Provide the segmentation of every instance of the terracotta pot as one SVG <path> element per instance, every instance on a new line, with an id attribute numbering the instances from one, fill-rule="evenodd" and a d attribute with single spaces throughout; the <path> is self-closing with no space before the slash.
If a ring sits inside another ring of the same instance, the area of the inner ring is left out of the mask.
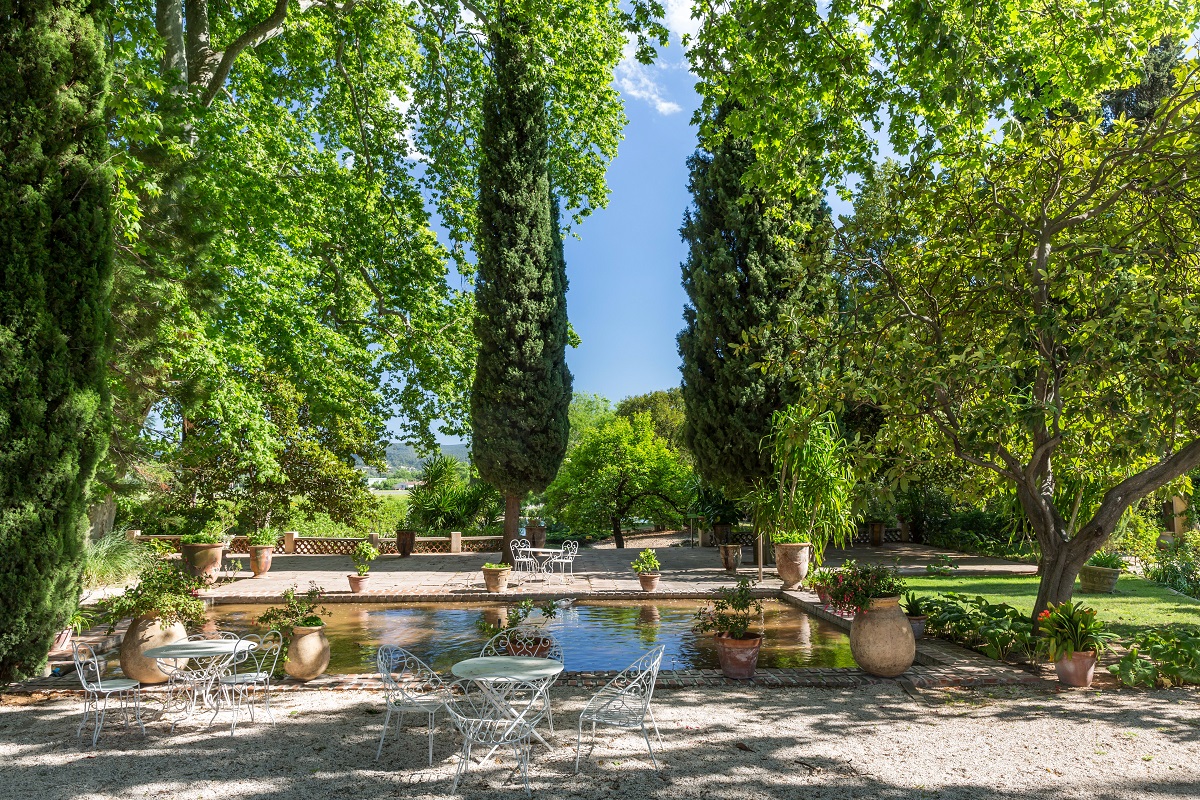
<path id="1" fill-rule="evenodd" d="M 749 634 L 747 639 L 733 639 L 724 634 L 716 634 L 713 639 L 717 647 L 718 657 L 723 675 L 728 678 L 742 680 L 753 678 L 762 641 L 762 634 Z"/>
<path id="2" fill-rule="evenodd" d="M 699 547 L 711 547 L 715 545 L 713 532 L 705 528 L 701 528 L 699 535 Z"/>
<path id="3" fill-rule="evenodd" d="M 143 655 L 145 651 L 152 648 L 170 644 L 186 638 L 187 632 L 181 622 L 165 627 L 161 625 L 157 613 L 134 618 L 123 636 L 119 650 L 120 663 L 124 676 L 144 684 L 158 684 L 167 682 L 170 677 L 159 669 L 156 660 Z M 173 661 L 177 667 L 182 667 L 188 659 L 177 659 Z"/>
<path id="4" fill-rule="evenodd" d="M 397 551 L 402 558 L 410 557 L 415 547 L 416 530 L 397 530 L 396 535 L 396 543 Z"/>
<path id="5" fill-rule="evenodd" d="M 742 546 L 739 544 L 721 544 L 719 547 L 722 564 L 728 574 L 736 574 L 741 564 L 742 556 Z"/>
<path id="6" fill-rule="evenodd" d="M 924 631 L 928 615 L 909 615 L 907 618 L 910 624 L 915 639 L 921 639 L 924 635 Z"/>
<path id="7" fill-rule="evenodd" d="M 536 547 L 540 548 L 546 546 L 546 538 L 547 528 L 543 525 L 535 525 L 531 524 L 526 526 L 525 530 L 526 536 L 529 540 L 532 547 Z"/>
<path id="8" fill-rule="evenodd" d="M 357 594 L 362 592 L 367 586 L 370 576 L 369 574 L 362 575 L 354 574 L 347 575 L 351 593 Z"/>
<path id="9" fill-rule="evenodd" d="M 826 606 L 830 603 L 830 598 L 828 593 L 825 589 L 821 588 L 817 588 L 815 591 L 821 604 Z"/>
<path id="10" fill-rule="evenodd" d="M 784 583 L 782 588 L 788 590 L 798 588 L 806 578 L 808 573 L 812 550 L 812 543 L 775 543 L 774 549 L 777 572 Z"/>
<path id="11" fill-rule="evenodd" d="M 1080 591 L 1084 593 L 1113 593 L 1122 570 L 1086 565 L 1081 568 L 1079 575 Z"/>
<path id="12" fill-rule="evenodd" d="M 495 568 L 485 568 L 482 569 L 486 588 L 489 593 L 498 593 L 503 592 L 507 589 L 507 584 L 511 571 L 511 567 Z"/>
<path id="13" fill-rule="evenodd" d="M 869 528 L 870 540 L 871 545 L 877 547 L 884 545 L 884 537 L 885 523 L 880 521 L 873 521 L 868 523 Z"/>
<path id="14" fill-rule="evenodd" d="M 553 643 L 549 638 L 539 637 L 525 642 L 509 642 L 506 649 L 510 656 L 514 656 L 538 658 L 545 658 L 548 656 Z"/>
<path id="15" fill-rule="evenodd" d="M 852 656 L 861 669 L 870 674 L 881 677 L 897 677 L 911 667 L 915 658 L 916 650 L 912 627 L 900 606 L 898 597 L 872 599 L 869 609 L 857 613 L 851 625 L 850 642 Z"/>
<path id="16" fill-rule="evenodd" d="M 212 544 L 198 544 L 181 544 L 182 559 L 188 573 L 193 577 L 199 578 L 208 583 L 215 582 L 221 564 L 226 545 L 222 543 Z"/>
<path id="17" fill-rule="evenodd" d="M 73 632 L 73 628 L 66 628 L 57 634 L 51 646 L 51 651 L 63 651 L 68 649 L 71 643 Z"/>
<path id="18" fill-rule="evenodd" d="M 293 628 L 291 640 L 288 647 L 285 670 L 288 675 L 300 681 L 306 681 L 320 676 L 327 669 L 330 659 L 330 643 L 325 634 L 325 625 L 308 627 L 298 626 Z"/>
<path id="19" fill-rule="evenodd" d="M 1083 652 L 1077 651 L 1069 658 L 1064 658 L 1055 662 L 1055 669 L 1060 683 L 1073 687 L 1087 688 L 1091 686 L 1098 657 L 1097 651 L 1089 651 Z"/>
<path id="20" fill-rule="evenodd" d="M 249 552 L 250 564 L 254 577 L 259 577 L 269 572 L 272 564 L 274 546 L 262 546 L 252 545 L 248 547 Z"/>
<path id="21" fill-rule="evenodd" d="M 650 573 L 639 573 L 638 577 L 642 590 L 646 592 L 655 592 L 660 578 L 660 573 Z"/>

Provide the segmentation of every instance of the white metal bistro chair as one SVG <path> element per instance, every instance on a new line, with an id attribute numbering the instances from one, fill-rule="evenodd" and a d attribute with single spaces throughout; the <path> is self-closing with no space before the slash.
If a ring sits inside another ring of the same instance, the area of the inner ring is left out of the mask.
<path id="1" fill-rule="evenodd" d="M 235 731 L 238 717 L 244 703 L 248 710 L 250 721 L 254 723 L 254 708 L 256 699 L 261 689 L 264 708 L 273 727 L 275 723 L 270 703 L 271 680 L 283 647 L 283 637 L 279 631 L 273 630 L 262 636 L 252 634 L 244 637 L 239 641 L 247 643 L 245 648 L 239 647 L 231 658 L 226 661 L 223 672 L 215 676 L 219 690 L 210 726 L 220 711 L 221 703 L 228 703 L 232 709 L 231 736 Z"/>
<path id="2" fill-rule="evenodd" d="M 582 731 L 585 722 L 590 722 L 592 731 L 591 745 L 594 749 L 596 725 L 600 724 L 632 730 L 640 729 L 649 750 L 656 772 L 659 768 L 650 741 L 645 723 L 648 716 L 661 748 L 662 742 L 650 705 L 657 675 L 666 646 L 659 646 L 646 653 L 602 688 L 589 700 L 580 716 L 577 739 L 576 773 L 578 773 L 582 747 Z"/>
<path id="3" fill-rule="evenodd" d="M 459 781 L 469 768 L 472 749 L 477 746 L 486 747 L 489 752 L 501 747 L 511 747 L 521 770 L 527 796 L 531 796 L 528 774 L 532 735 L 537 724 L 550 712 L 545 682 L 506 681 L 502 680 L 477 681 L 463 680 L 451 685 L 445 706 L 452 722 L 464 738 L 451 792 L 456 792 Z"/>
<path id="4" fill-rule="evenodd" d="M 125 678 L 102 678 L 106 663 L 98 657 L 92 647 L 76 640 L 73 644 L 73 657 L 76 670 L 85 693 L 83 718 L 77 729 L 77 737 L 81 736 L 89 718 L 95 719 L 91 746 L 95 747 L 105 719 L 110 697 L 116 694 L 123 717 L 124 727 L 128 728 L 131 710 L 134 720 L 145 735 L 145 727 L 140 715 L 140 682 Z"/>
<path id="5" fill-rule="evenodd" d="M 567 574 L 569 569 L 572 584 L 574 578 L 573 567 L 574 561 L 578 553 L 579 545 L 578 541 L 567 541 L 563 543 L 561 554 L 553 556 L 549 561 L 549 569 L 556 567 L 559 569 L 563 584 L 567 582 Z"/>
<path id="6" fill-rule="evenodd" d="M 446 701 L 446 691 L 442 680 L 436 672 L 417 657 L 404 649 L 393 645 L 386 645 L 379 648 L 377 655 L 377 670 L 385 690 L 386 715 L 377 750 L 376 761 L 380 758 L 393 711 L 400 713 L 398 728 L 402 728 L 405 714 L 409 712 L 427 715 L 429 765 L 432 765 L 436 714 L 444 708 Z"/>
<path id="7" fill-rule="evenodd" d="M 528 549 L 531 545 L 528 539 L 515 539 L 510 544 L 513 561 L 513 574 L 517 580 L 518 584 L 538 574 L 540 570 L 538 560 L 529 553 Z"/>
<path id="8" fill-rule="evenodd" d="M 538 627 L 530 626 L 522 626 L 503 630 L 494 636 L 485 644 L 480 653 L 480 657 L 503 656 L 541 657 L 555 660 L 565 665 L 564 651 L 559 640 L 550 633 Z M 554 732 L 553 715 L 549 705 L 549 691 L 559 677 L 556 675 L 544 680 L 546 688 L 547 716 L 550 732 Z"/>

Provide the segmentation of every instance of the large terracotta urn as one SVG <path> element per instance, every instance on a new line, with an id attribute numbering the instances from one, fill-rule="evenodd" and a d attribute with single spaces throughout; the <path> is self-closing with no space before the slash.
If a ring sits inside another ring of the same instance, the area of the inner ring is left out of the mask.
<path id="1" fill-rule="evenodd" d="M 396 532 L 396 545 L 398 554 L 402 558 L 406 558 L 410 556 L 415 548 L 416 530 L 398 529 Z"/>
<path id="2" fill-rule="evenodd" d="M 216 580 L 221 564 L 226 545 L 222 543 L 211 544 L 205 543 L 181 544 L 182 559 L 189 575 L 201 579 L 206 583 L 211 583 Z"/>
<path id="3" fill-rule="evenodd" d="M 492 593 L 500 593 L 506 591 L 509 578 L 511 571 L 511 567 L 506 566 L 502 567 L 483 567 L 482 571 L 487 592 Z"/>
<path id="4" fill-rule="evenodd" d="M 742 556 L 742 546 L 739 544 L 720 544 L 719 548 L 722 564 L 728 574 L 736 574 L 741 564 Z"/>
<path id="5" fill-rule="evenodd" d="M 774 545 L 776 567 L 783 584 L 782 588 L 787 590 L 799 588 L 807 576 L 812 552 L 812 543 L 778 543 Z"/>
<path id="6" fill-rule="evenodd" d="M 252 545 L 248 547 L 251 569 L 255 578 L 259 577 L 268 573 L 272 565 L 274 546 L 262 546 Z"/>
<path id="7" fill-rule="evenodd" d="M 293 628 L 292 637 L 288 647 L 285 671 L 291 677 L 301 681 L 307 681 L 322 675 L 330 663 L 330 643 L 325 634 L 325 625 L 319 626 L 297 626 Z"/>
<path id="8" fill-rule="evenodd" d="M 733 639 L 724 634 L 715 634 L 714 639 L 722 672 L 725 677 L 740 680 L 747 680 L 754 677 L 758 657 L 763 638 L 761 634 L 749 634 L 745 639 Z"/>
<path id="9" fill-rule="evenodd" d="M 869 609 L 858 612 L 851 624 L 850 641 L 852 656 L 861 669 L 870 674 L 881 677 L 897 677 L 911 667 L 915 659 L 916 645 L 911 624 L 900 606 L 898 597 L 872 599 Z"/>
<path id="10" fill-rule="evenodd" d="M 144 653 L 149 649 L 170 644 L 186 638 L 187 633 L 182 623 L 177 622 L 168 626 L 162 626 L 157 614 L 148 614 L 133 619 L 123 637 L 119 649 L 119 659 L 124 676 L 144 684 L 158 684 L 168 682 L 169 676 L 160 670 L 155 659 L 146 657 Z M 182 667 L 188 659 L 179 659 L 174 661 L 178 667 Z"/>
<path id="11" fill-rule="evenodd" d="M 530 524 L 526 525 L 525 531 L 532 547 L 541 548 L 546 546 L 546 538 L 547 530 L 546 526 L 540 524 L 540 520 L 535 521 L 531 520 Z"/>

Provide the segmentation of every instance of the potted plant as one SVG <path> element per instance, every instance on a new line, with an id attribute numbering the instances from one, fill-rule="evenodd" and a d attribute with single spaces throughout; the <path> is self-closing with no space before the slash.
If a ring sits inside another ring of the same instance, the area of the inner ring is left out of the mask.
<path id="1" fill-rule="evenodd" d="M 915 640 L 923 637 L 925 626 L 930 611 L 928 600 L 912 592 L 906 592 L 901 604 L 911 626 Z"/>
<path id="2" fill-rule="evenodd" d="M 1038 618 L 1041 647 L 1049 661 L 1053 662 L 1059 681 L 1067 686 L 1078 687 L 1090 687 L 1099 653 L 1113 636 L 1096 617 L 1096 611 L 1081 604 L 1068 601 L 1042 611 Z"/>
<path id="3" fill-rule="evenodd" d="M 492 593 L 500 593 L 506 590 L 509 577 L 511 573 L 511 565 L 500 563 L 487 562 L 482 567 L 482 571 L 487 592 Z"/>
<path id="4" fill-rule="evenodd" d="M 849 544 L 854 536 L 853 495 L 855 479 L 835 417 L 831 413 L 818 414 L 795 405 L 774 413 L 772 420 L 771 455 L 774 472 L 770 479 L 757 484 L 749 497 L 756 529 L 768 533 L 773 544 L 776 566 L 785 589 L 795 589 L 803 583 L 812 560 L 820 562 L 828 543 Z"/>
<path id="5" fill-rule="evenodd" d="M 396 529 L 396 545 L 398 554 L 402 558 L 406 558 L 411 555 L 415 547 L 416 530 L 405 527 L 405 522 L 401 520 Z"/>
<path id="6" fill-rule="evenodd" d="M 138 583 L 116 596 L 102 601 L 97 606 L 100 618 L 107 623 L 110 634 L 123 619 L 131 619 L 120 645 L 120 664 L 125 677 L 147 684 L 165 683 L 169 677 L 158 668 L 157 660 L 143 656 L 146 650 L 175 642 L 187 636 L 185 625 L 200 626 L 205 620 L 205 604 L 196 596 L 203 584 L 201 580 L 186 573 L 173 562 L 163 558 L 154 558 L 140 571 Z"/>
<path id="7" fill-rule="evenodd" d="M 654 550 L 648 548 L 641 551 L 638 556 L 631 564 L 632 569 L 636 572 L 643 591 L 652 592 L 656 590 L 660 576 L 660 563 Z"/>
<path id="8" fill-rule="evenodd" d="M 1125 567 L 1124 558 L 1118 553 L 1111 550 L 1096 552 L 1081 569 L 1079 575 L 1080 591 L 1086 593 L 1113 593 L 1121 573 Z"/>
<path id="9" fill-rule="evenodd" d="M 881 677 L 897 677 L 911 667 L 916 654 L 915 639 L 911 625 L 899 604 L 900 596 L 904 591 L 904 580 L 893 570 L 880 565 L 867 565 L 848 560 L 834 575 L 834 579 L 828 590 L 831 604 L 840 610 L 855 613 L 850 632 L 851 652 L 857 664 L 867 673 Z"/>
<path id="10" fill-rule="evenodd" d="M 371 562 L 379 556 L 379 550 L 365 539 L 358 542 L 351 554 L 351 558 L 356 570 L 356 574 L 347 575 L 351 592 L 356 594 L 362 592 L 370 578 L 368 574 Z"/>
<path id="11" fill-rule="evenodd" d="M 525 527 L 526 538 L 528 538 L 532 547 L 546 547 L 546 539 L 547 529 L 542 519 L 530 517 Z"/>
<path id="12" fill-rule="evenodd" d="M 828 589 L 834 578 L 834 570 L 827 568 L 821 567 L 813 570 L 809 573 L 806 583 L 817 595 L 822 605 L 828 606 L 830 601 Z"/>
<path id="13" fill-rule="evenodd" d="M 207 584 L 214 582 L 220 569 L 226 545 L 222 535 L 212 530 L 205 530 L 198 533 L 186 534 L 180 537 L 181 552 L 183 564 L 190 575 L 200 579 Z"/>
<path id="14" fill-rule="evenodd" d="M 749 629 L 755 618 L 761 618 L 762 602 L 753 595 L 750 581 L 742 577 L 735 588 L 723 588 L 718 590 L 719 598 L 697 612 L 693 629 L 700 633 L 713 633 L 722 672 L 726 677 L 734 679 L 749 679 L 753 677 L 763 637 L 762 633 L 752 633 Z"/>
<path id="15" fill-rule="evenodd" d="M 302 595 L 298 595 L 296 586 L 289 587 L 282 595 L 283 605 L 270 608 L 259 617 L 257 622 L 264 627 L 280 631 L 285 640 L 284 669 L 289 676 L 301 681 L 311 680 L 324 673 L 330 661 L 330 644 L 325 632 L 324 616 L 330 612 L 319 604 L 324 596 L 320 586 L 311 581 L 308 590 Z"/>
<path id="16" fill-rule="evenodd" d="M 54 652 L 69 650 L 73 636 L 80 634 L 93 624 L 93 612 L 76 605 L 75 609 L 67 620 L 67 627 L 58 633 L 50 649 Z"/>
<path id="17" fill-rule="evenodd" d="M 251 569 L 255 578 L 259 577 L 268 573 L 272 564 L 274 547 L 278 540 L 278 533 L 273 528 L 264 528 L 252 531 L 248 535 L 248 549 Z"/>

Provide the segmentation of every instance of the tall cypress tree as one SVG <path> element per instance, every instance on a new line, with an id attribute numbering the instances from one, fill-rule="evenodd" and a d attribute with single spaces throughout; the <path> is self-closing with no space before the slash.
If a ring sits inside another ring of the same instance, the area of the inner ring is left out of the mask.
<path id="1" fill-rule="evenodd" d="M 110 403 L 105 382 L 112 255 L 109 175 L 103 164 L 106 150 L 104 102 L 108 76 L 103 39 L 94 17 L 100 6 L 89 0 L 0 0 L 0 620 L 0 683 L 31 673 L 43 663 L 54 634 L 64 626 L 78 599 L 81 548 L 85 532 L 87 487 L 105 447 Z"/>
<path id="2" fill-rule="evenodd" d="M 743 185 L 743 177 L 756 161 L 750 142 L 729 137 L 711 152 L 699 149 L 688 160 L 694 207 L 685 213 L 681 234 L 690 251 L 682 267 L 684 287 L 691 302 L 684 309 L 685 327 L 678 337 L 686 414 L 683 439 L 694 458 L 696 471 L 706 481 L 735 495 L 772 472 L 769 456 L 759 445 L 769 432 L 772 413 L 796 400 L 799 388 L 784 357 L 793 344 L 777 332 L 738 351 L 745 333 L 773 321 L 805 298 L 800 253 L 812 243 L 793 241 L 794 231 L 828 212 L 819 198 L 774 200 Z M 771 361 L 779 367 L 766 372 L 756 365 Z"/>
<path id="3" fill-rule="evenodd" d="M 568 333 L 565 294 L 567 286 L 561 236 L 547 171 L 547 94 L 533 63 L 529 39 L 518 20 L 506 19 L 491 34 L 493 80 L 485 98 L 479 174 L 479 222 L 476 332 L 479 350 L 471 402 L 473 438 L 472 455 L 481 477 L 505 494 L 505 540 L 502 558 L 510 559 L 509 542 L 517 536 L 521 500 L 528 491 L 540 491 L 552 481 L 566 451 L 572 379 L 564 358 Z"/>

